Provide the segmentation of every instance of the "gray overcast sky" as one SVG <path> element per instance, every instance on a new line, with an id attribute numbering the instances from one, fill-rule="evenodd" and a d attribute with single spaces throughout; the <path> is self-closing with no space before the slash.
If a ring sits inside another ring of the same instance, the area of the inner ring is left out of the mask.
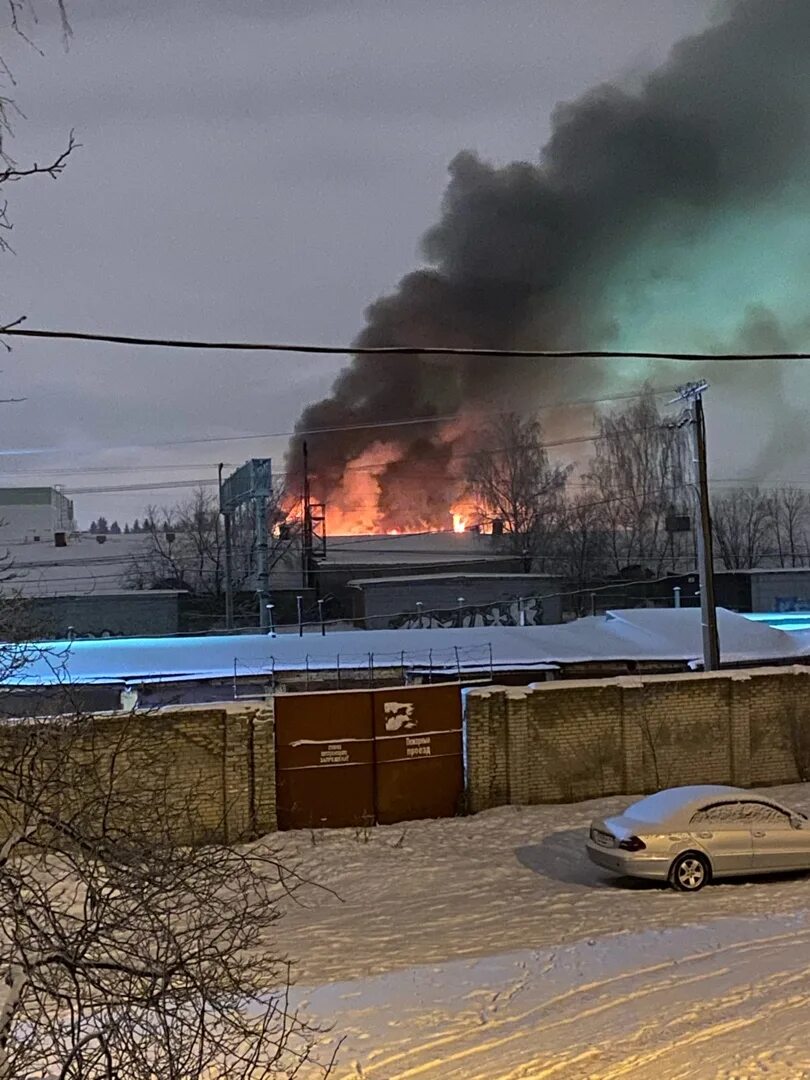
<path id="1" fill-rule="evenodd" d="M 13 93 L 26 118 L 18 123 L 12 152 L 18 160 L 44 159 L 62 147 L 72 126 L 82 146 L 59 181 L 33 179 L 8 190 L 16 255 L 3 255 L 3 317 L 27 314 L 29 325 L 154 335 L 346 342 L 360 329 L 364 307 L 417 263 L 419 237 L 436 217 L 450 157 L 467 146 L 494 160 L 534 159 L 547 136 L 552 107 L 606 78 L 631 79 L 660 60 L 676 39 L 705 25 L 711 0 L 266 0 L 72 0 L 69 5 L 74 37 L 66 53 L 45 0 L 38 0 L 37 53 L 5 33 L 2 53 L 18 81 Z M 177 476 L 213 475 L 193 465 L 283 452 L 284 440 L 121 452 L 107 447 L 292 428 L 301 406 L 325 393 L 339 364 L 324 359 L 181 353 L 107 346 L 19 341 L 3 361 L 2 396 L 28 396 L 24 405 L 2 406 L 0 448 L 60 447 L 58 454 L 3 458 L 1 482 L 63 482 L 69 488 L 146 481 L 169 472 L 67 475 L 68 468 L 184 462 Z M 76 495 L 79 517 L 137 517 L 146 503 L 174 501 L 178 492 Z"/>

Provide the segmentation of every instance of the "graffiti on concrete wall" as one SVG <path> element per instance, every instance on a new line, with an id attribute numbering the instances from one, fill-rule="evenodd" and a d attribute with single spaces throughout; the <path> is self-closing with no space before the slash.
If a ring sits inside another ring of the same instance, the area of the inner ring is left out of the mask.
<path id="1" fill-rule="evenodd" d="M 470 607 L 461 606 L 445 610 L 434 610 L 423 612 L 403 613 L 387 622 L 393 628 L 449 628 L 453 627 L 543 625 L 543 603 L 538 599 L 530 598 L 522 600 L 511 600 L 486 605 Z"/>
<path id="2" fill-rule="evenodd" d="M 806 612 L 810 611 L 810 600 L 804 597 L 797 597 L 776 597 L 774 604 L 775 612 L 779 613 Z"/>

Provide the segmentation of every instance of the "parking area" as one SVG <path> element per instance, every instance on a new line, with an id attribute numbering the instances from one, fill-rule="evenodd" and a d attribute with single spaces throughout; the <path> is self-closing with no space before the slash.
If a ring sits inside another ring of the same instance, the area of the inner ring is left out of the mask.
<path id="1" fill-rule="evenodd" d="M 506 807 L 471 817 L 375 828 L 286 834 L 272 839 L 282 858 L 310 882 L 277 926 L 280 944 L 296 962 L 298 997 L 312 1016 L 344 1037 L 336 1075 L 390 1080 L 407 1076 L 472 1078 L 662 1076 L 716 1076 L 803 1076 L 805 1018 L 798 1005 L 810 1001 L 810 875 L 737 881 L 685 896 L 651 883 L 618 879 L 587 862 L 582 849 L 588 821 L 628 805 L 626 797 L 565 806 Z M 800 810 L 810 811 L 810 784 L 768 789 L 773 797 Z"/>

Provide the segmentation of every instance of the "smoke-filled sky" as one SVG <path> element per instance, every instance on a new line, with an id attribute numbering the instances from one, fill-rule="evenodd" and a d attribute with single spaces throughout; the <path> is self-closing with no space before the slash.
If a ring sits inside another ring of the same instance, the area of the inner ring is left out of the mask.
<path id="1" fill-rule="evenodd" d="M 537 161 L 496 166 L 467 150 L 453 160 L 439 220 L 422 238 L 425 267 L 405 276 L 393 293 L 371 305 L 359 345 L 409 344 L 564 349 L 696 350 L 806 347 L 810 338 L 807 299 L 810 264 L 810 7 L 805 0 L 734 0 L 711 27 L 683 39 L 652 73 L 600 84 L 553 110 L 551 133 Z M 339 379 L 329 397 L 305 410 L 303 428 L 393 419 L 406 400 L 418 415 L 471 412 L 510 402 L 528 410 L 573 396 L 631 389 L 647 371 L 655 381 L 680 377 L 674 365 L 606 361 L 413 358 L 407 363 L 359 355 Z M 710 372 L 722 402 L 741 412 L 756 405 L 764 428 L 743 447 L 764 480 L 785 465 L 794 469 L 808 450 L 804 412 L 780 402 L 778 374 L 742 364 Z M 377 434 L 354 431 L 309 440 L 326 472 L 317 481 L 326 499 L 345 488 L 343 469 L 376 438 Z M 415 464 L 424 459 L 424 432 L 408 429 L 390 439 L 396 457 Z M 389 468 L 379 474 L 380 504 L 397 500 L 398 479 Z M 463 429 L 450 459 L 482 437 L 478 419 Z M 416 519 L 429 520 L 435 484 Z M 432 440 L 447 449 L 445 432 Z"/>
<path id="2" fill-rule="evenodd" d="M 452 318 L 458 340 L 483 339 L 501 319 L 524 344 L 598 336 L 622 345 L 649 347 L 672 333 L 684 347 L 800 337 L 808 236 L 797 226 L 804 208 L 805 117 L 810 8 L 803 0 L 766 0 L 744 5 L 753 21 L 769 11 L 783 13 L 779 24 L 743 26 L 724 45 L 683 48 L 655 83 L 644 82 L 680 38 L 706 30 L 718 9 L 706 0 L 420 0 L 406 4 L 364 0 L 201 0 L 194 4 L 160 0 L 75 0 L 69 6 L 74 36 L 67 53 L 44 1 L 35 34 L 44 58 L 5 32 L 2 54 L 17 76 L 14 94 L 22 110 L 12 151 L 20 161 L 58 151 L 72 126 L 82 146 L 59 181 L 32 180 L 9 191 L 15 256 L 3 255 L 2 307 L 7 318 L 26 313 L 30 325 L 180 336 L 345 342 L 358 337 L 367 305 L 425 262 L 418 240 L 440 218 L 448 165 L 456 158 L 442 221 L 426 252 L 451 277 L 494 267 L 501 280 Z M 5 458 L 5 477 L 86 487 L 130 485 L 156 478 L 211 476 L 213 462 L 284 452 L 284 439 L 157 448 L 159 442 L 291 429 L 303 407 L 327 394 L 341 362 L 310 358 L 150 352 L 116 347 L 18 342 L 3 363 L 3 396 L 28 396 L 22 405 L 3 406 L 1 450 L 59 446 L 60 454 Z M 177 491 L 76 495 L 79 516 L 135 517 L 147 502 L 171 501 Z M 727 473 L 740 459 L 726 376 L 723 394 L 714 396 L 716 468 Z M 514 161 L 541 162 L 562 187 L 556 207 L 533 170 L 491 171 Z M 619 88 L 606 105 L 553 112 L 607 80 Z M 571 278 L 575 267 L 577 287 L 537 304 L 543 273 Z M 669 123 L 636 125 L 639 96 L 661 107 Z M 763 386 L 748 374 L 734 402 L 749 401 Z M 562 235 L 553 258 L 536 259 L 551 230 Z M 555 397 L 582 392 L 581 380 L 561 378 Z M 137 473 L 136 467 L 179 464 L 179 472 Z M 599 228 L 571 219 L 572 208 L 588 210 Z M 773 454 L 756 461 L 762 439 L 748 463 L 773 470 Z M 628 385 L 635 369 L 599 381 Z M 133 471 L 107 474 L 88 470 L 121 465 Z M 709 136 L 722 128 L 719 157 Z M 401 414 L 420 404 L 398 397 Z M 569 305 L 587 298 L 587 316 Z M 620 213 L 601 213 L 613 198 Z M 152 449 L 109 450 L 148 443 Z"/>

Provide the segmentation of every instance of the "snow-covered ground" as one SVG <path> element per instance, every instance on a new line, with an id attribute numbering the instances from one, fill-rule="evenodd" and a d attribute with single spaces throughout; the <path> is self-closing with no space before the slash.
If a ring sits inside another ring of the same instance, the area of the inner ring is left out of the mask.
<path id="1" fill-rule="evenodd" d="M 297 999 L 307 1014 L 343 1039 L 334 1076 L 348 1080 L 462 1080 L 538 1080 L 542 1078 L 698 1078 L 810 1077 L 810 874 L 714 885 L 691 897 L 654 884 L 616 879 L 587 862 L 582 849 L 587 821 L 628 804 L 628 799 L 606 799 L 571 806 L 504 808 L 468 818 L 373 829 L 282 834 L 271 845 L 306 877 L 332 891 L 308 886 L 276 927 L 281 945 L 297 962 Z M 785 803 L 810 812 L 810 784 L 769 790 Z"/>

